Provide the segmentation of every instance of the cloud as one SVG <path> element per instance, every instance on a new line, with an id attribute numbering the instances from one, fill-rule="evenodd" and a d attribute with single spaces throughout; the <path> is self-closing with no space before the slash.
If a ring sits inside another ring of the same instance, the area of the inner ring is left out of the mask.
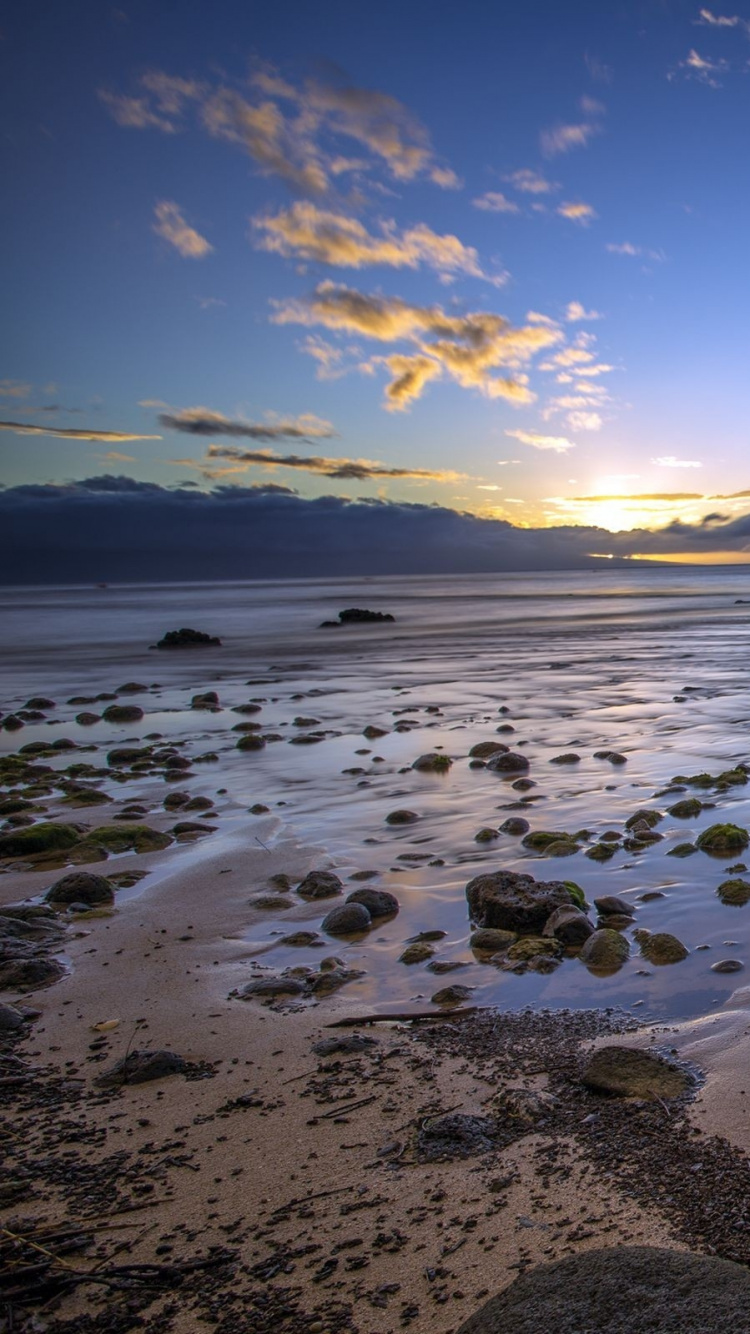
<path id="1" fill-rule="evenodd" d="M 680 63 L 679 68 L 685 71 L 688 78 L 693 78 L 714 88 L 719 88 L 721 84 L 717 76 L 721 74 L 726 74 L 730 68 L 728 61 L 722 58 L 713 60 L 709 58 L 701 56 L 695 49 L 691 49 L 685 61 Z"/>
<path id="2" fill-rule="evenodd" d="M 626 494 L 620 493 L 596 495 L 589 495 L 569 498 L 571 503 L 578 503 L 585 504 L 589 503 L 634 502 L 674 502 L 700 500 L 705 498 L 699 493 L 677 492 L 673 493 L 654 492 L 650 493 Z"/>
<path id="3" fill-rule="evenodd" d="M 162 440 L 162 435 L 149 435 L 133 433 L 80 428 L 76 429 L 47 427 L 33 424 L 8 421 L 0 421 L 0 430 L 10 431 L 22 435 L 50 436 L 59 438 L 106 442 L 121 442 L 141 440 Z"/>
<path id="4" fill-rule="evenodd" d="M 0 397 L 25 398 L 31 393 L 32 387 L 30 383 L 8 379 L 4 379 L 0 381 Z"/>
<path id="5" fill-rule="evenodd" d="M 571 124 L 559 124 L 543 131 L 540 136 L 540 142 L 543 154 L 547 157 L 551 157 L 567 153 L 573 149 L 586 147 L 593 137 L 601 132 L 601 125 L 589 122 Z"/>
<path id="6" fill-rule="evenodd" d="M 339 267 L 360 268 L 375 265 L 415 269 L 424 264 L 446 277 L 461 273 L 476 277 L 483 276 L 476 249 L 466 246 L 454 235 L 438 235 L 423 222 L 401 233 L 394 222 L 382 223 L 380 236 L 373 235 L 356 219 L 318 208 L 313 202 L 299 201 L 279 214 L 256 217 L 251 222 L 258 237 L 258 247 L 284 256 L 311 260 Z"/>
<path id="7" fill-rule="evenodd" d="M 198 296 L 195 298 L 198 303 L 200 309 L 204 310 L 216 307 L 226 307 L 227 303 L 225 300 L 209 296 L 205 297 Z"/>
<path id="8" fill-rule="evenodd" d="M 440 306 L 417 306 L 396 297 L 371 296 L 331 282 L 324 282 L 306 299 L 275 302 L 272 319 L 279 324 L 295 323 L 310 327 L 319 326 L 338 332 L 356 334 L 382 342 L 395 343 L 406 341 L 415 344 L 422 356 L 436 361 L 449 376 L 464 388 L 476 388 L 489 398 L 503 398 L 516 403 L 530 403 L 534 398 L 522 370 L 538 353 L 559 343 L 563 336 L 558 328 L 529 324 L 515 328 L 503 316 L 484 311 L 456 315 L 448 313 Z M 493 373 L 502 368 L 512 369 L 516 374 L 499 376 Z M 422 377 L 420 389 L 428 379 L 436 378 L 434 373 Z"/>
<path id="9" fill-rule="evenodd" d="M 599 413 L 592 411 L 588 412 L 575 410 L 568 413 L 566 420 L 571 429 L 575 431 L 597 431 L 601 429 L 603 425 L 603 419 Z"/>
<path id="10" fill-rule="evenodd" d="M 494 212 L 516 214 L 520 212 L 520 207 L 501 192 L 486 192 L 485 194 L 472 200 L 473 206 L 480 210 Z"/>
<path id="11" fill-rule="evenodd" d="M 230 436 L 270 442 L 282 439 L 304 439 L 333 438 L 336 433 L 331 423 L 311 414 L 303 414 L 293 419 L 277 418 L 268 413 L 268 420 L 262 423 L 233 419 L 204 407 L 198 406 L 159 415 L 159 424 L 168 429 L 202 437 L 213 436 Z"/>
<path id="12" fill-rule="evenodd" d="M 735 15 L 731 16 L 715 15 L 709 10 L 704 8 L 700 10 L 699 19 L 694 22 L 699 25 L 713 26 L 723 28 L 733 28 L 740 27 L 750 34 L 750 24 L 747 20 Z"/>
<path id="13" fill-rule="evenodd" d="M 442 367 L 436 360 L 422 356 L 407 356 L 395 354 L 382 360 L 394 377 L 386 389 L 386 406 L 390 411 L 403 410 L 420 397 L 425 386 L 430 380 L 440 377 L 442 373 Z"/>
<path id="14" fill-rule="evenodd" d="M 512 173 L 504 178 L 507 183 L 513 185 L 515 189 L 521 192 L 537 195 L 555 192 L 561 188 L 560 184 L 549 180 L 535 170 L 524 168 Z"/>
<path id="15" fill-rule="evenodd" d="M 251 157 L 262 174 L 278 175 L 296 191 L 321 196 L 339 176 L 380 166 L 399 184 L 425 178 L 444 190 L 461 186 L 455 171 L 437 159 L 428 132 L 415 115 L 394 98 L 380 92 L 338 83 L 309 80 L 298 88 L 271 69 L 256 69 L 250 78 L 251 96 L 221 81 L 210 83 L 183 79 L 153 69 L 140 77 L 136 96 L 125 96 L 106 90 L 100 91 L 100 99 L 118 125 L 131 129 L 155 129 L 170 135 L 185 129 L 187 114 L 194 110 L 200 127 L 211 137 L 236 145 Z M 353 158 L 335 143 L 338 139 L 354 143 L 369 156 Z"/>
<path id="16" fill-rule="evenodd" d="M 650 461 L 653 465 L 672 468 L 700 468 L 704 465 L 698 461 L 681 460 L 672 455 L 654 458 Z"/>
<path id="17" fill-rule="evenodd" d="M 111 463 L 115 462 L 120 463 L 132 463 L 137 462 L 135 458 L 116 450 L 111 450 L 100 456 L 101 462 Z"/>
<path id="18" fill-rule="evenodd" d="M 563 453 L 575 447 L 574 443 L 564 437 L 549 436 L 532 431 L 526 431 L 518 429 L 506 429 L 505 434 L 526 445 L 537 449 Z"/>
<path id="19" fill-rule="evenodd" d="M 581 202 L 563 202 L 558 207 L 556 211 L 559 215 L 569 220 L 584 226 L 588 226 L 591 221 L 597 218 L 597 214 L 591 205 Z"/>
<path id="20" fill-rule="evenodd" d="M 375 478 L 428 480 L 442 482 L 453 482 L 465 479 L 466 475 L 450 470 L 431 470 L 403 467 L 391 467 L 369 460 L 339 459 L 313 456 L 279 455 L 269 450 L 248 451 L 232 446 L 210 445 L 208 452 L 208 460 L 221 459 L 244 467 L 257 466 L 299 469 L 314 474 L 341 480 L 367 480 Z"/>
<path id="21" fill-rule="evenodd" d="M 601 314 L 595 310 L 587 311 L 581 302 L 576 301 L 572 301 L 567 304 L 564 318 L 568 323 L 583 321 L 594 321 L 602 318 Z"/>
<path id="22" fill-rule="evenodd" d="M 609 253 L 630 257 L 637 257 L 642 256 L 647 258 L 656 262 L 664 262 L 666 257 L 663 251 L 650 249 L 635 245 L 628 241 L 621 243 L 606 243 L 605 248 Z"/>
<path id="23" fill-rule="evenodd" d="M 189 226 L 175 202 L 165 200 L 157 203 L 154 211 L 156 220 L 152 230 L 172 245 L 182 257 L 194 259 L 204 258 L 213 251 L 213 246 L 193 228 Z"/>

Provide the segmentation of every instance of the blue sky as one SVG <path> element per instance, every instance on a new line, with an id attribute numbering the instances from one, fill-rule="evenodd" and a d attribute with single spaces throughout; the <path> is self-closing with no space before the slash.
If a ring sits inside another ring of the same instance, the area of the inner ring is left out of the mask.
<path id="1" fill-rule="evenodd" d="M 693 3 L 420 3 L 279 3 L 44 3 L 28 0 L 9 15 L 3 34 L 3 175 L 13 183 L 2 208 L 5 327 L 0 360 L 2 479 L 9 486 L 117 473 L 166 486 L 284 485 L 309 498 L 327 494 L 432 502 L 533 527 L 585 522 L 617 530 L 750 512 L 747 424 L 747 247 L 750 183 L 745 170 L 750 106 L 750 9 L 704 9 Z"/>

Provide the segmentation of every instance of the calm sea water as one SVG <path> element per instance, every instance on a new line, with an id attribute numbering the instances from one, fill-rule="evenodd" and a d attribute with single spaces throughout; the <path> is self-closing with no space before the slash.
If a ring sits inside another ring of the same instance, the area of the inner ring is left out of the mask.
<path id="1" fill-rule="evenodd" d="M 320 847 L 320 866 L 334 866 L 343 879 L 360 870 L 375 870 L 375 883 L 398 894 L 401 914 L 359 942 L 327 942 L 327 947 L 367 973 L 348 994 L 373 1005 L 421 1003 L 448 980 L 472 985 L 477 1004 L 634 1005 L 657 1017 L 689 1017 L 709 1012 L 747 980 L 747 972 L 717 977 L 710 964 L 731 956 L 750 966 L 750 908 L 727 908 L 716 897 L 725 866 L 700 853 L 681 862 L 666 853 L 718 819 L 750 825 L 750 786 L 704 800 L 719 803 L 688 822 L 664 816 L 661 843 L 635 856 L 622 852 L 602 867 L 583 856 L 540 859 L 507 835 L 482 846 L 474 838 L 481 826 L 497 827 L 510 812 L 523 814 L 535 829 L 617 829 L 641 805 L 665 811 L 674 799 L 654 796 L 675 774 L 722 770 L 750 758 L 750 695 L 748 677 L 750 571 L 744 568 L 466 577 L 0 590 L 4 646 L 0 666 L 0 710 L 16 709 L 34 692 L 49 695 L 60 704 L 51 719 L 16 734 L 0 732 L 1 749 L 63 735 L 106 751 L 113 742 L 156 732 L 181 744 L 186 755 L 215 751 L 217 762 L 197 767 L 189 789 L 215 799 L 222 830 L 263 846 L 290 834 Z M 638 905 L 638 925 L 679 935 L 692 953 L 682 964 L 657 969 L 645 963 L 633 941 L 630 961 L 612 978 L 594 978 L 573 958 L 548 976 L 509 974 L 476 962 L 468 949 L 465 885 L 475 873 L 500 867 L 527 871 L 539 879 L 574 879 L 589 896 L 620 893 Z M 138 700 L 148 712 L 136 727 L 79 726 L 68 697 L 114 689 L 130 679 L 150 687 Z M 468 750 L 506 724 L 516 729 L 501 738 L 526 753 L 536 785 L 522 811 L 509 781 L 469 767 Z M 467 965 L 444 979 L 397 962 L 407 937 L 425 928 L 447 931 L 436 957 Z M 248 937 L 263 967 L 315 962 L 276 943 L 287 927 L 281 913 L 248 926 Z M 255 755 L 237 753 L 232 707 L 251 698 L 261 701 L 261 723 L 278 740 Z M 221 636 L 223 648 L 165 654 L 148 649 L 164 631 L 186 625 Z M 390 611 L 397 623 L 324 630 L 318 624 L 348 605 Z M 455 761 L 446 776 L 416 773 L 410 767 L 416 756 L 438 746 Z M 326 738 L 314 746 L 292 745 L 298 715 L 314 716 Z M 192 692 L 213 688 L 221 695 L 222 712 L 200 715 L 188 708 Z M 164 783 L 148 778 L 137 791 L 154 812 L 161 811 Z M 421 817 L 415 825 L 391 829 L 384 817 L 396 807 L 409 807 Z M 619 770 L 593 757 L 598 749 L 622 750 L 629 762 Z M 571 768 L 549 764 L 556 754 L 573 749 L 582 758 Z M 373 743 L 361 735 L 369 723 L 387 731 Z M 247 812 L 256 801 L 271 808 L 260 820 Z M 641 895 L 656 889 L 663 897 L 643 903 Z"/>

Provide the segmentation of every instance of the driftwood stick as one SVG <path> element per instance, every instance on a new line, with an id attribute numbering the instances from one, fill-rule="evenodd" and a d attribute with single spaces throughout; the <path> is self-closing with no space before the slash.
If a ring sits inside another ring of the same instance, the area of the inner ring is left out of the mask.
<path id="1" fill-rule="evenodd" d="M 483 1010 L 488 1007 L 470 1006 L 450 1011 L 438 1012 L 429 1011 L 415 1012 L 398 1012 L 386 1014 L 372 1014 L 356 1017 L 348 1017 L 326 1025 L 327 1028 L 346 1028 L 378 1023 L 397 1022 L 430 1022 L 460 1019 Z"/>

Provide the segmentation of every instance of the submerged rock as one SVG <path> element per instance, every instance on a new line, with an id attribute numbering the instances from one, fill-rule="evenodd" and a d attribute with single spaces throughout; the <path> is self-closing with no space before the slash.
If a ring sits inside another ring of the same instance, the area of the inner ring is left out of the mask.
<path id="1" fill-rule="evenodd" d="M 333 872 L 325 871 L 311 871 L 297 887 L 297 892 L 303 899 L 314 900 L 336 896 L 343 892 L 343 885 L 340 879 Z"/>
<path id="2" fill-rule="evenodd" d="M 346 904 L 357 904 L 364 905 L 372 918 L 380 918 L 389 917 L 398 913 L 399 909 L 399 903 L 396 897 L 388 891 L 371 888 L 363 888 L 351 892 L 346 899 Z"/>
<path id="3" fill-rule="evenodd" d="M 598 1092 L 620 1097 L 633 1097 L 641 1099 L 673 1098 L 681 1095 L 693 1084 L 692 1078 L 686 1071 L 653 1052 L 624 1046 L 612 1045 L 596 1049 L 585 1061 L 582 1071 L 582 1082 L 588 1087 Z"/>
<path id="4" fill-rule="evenodd" d="M 705 830 L 696 838 L 696 844 L 699 849 L 710 854 L 723 856 L 739 852 L 747 848 L 750 841 L 747 830 L 732 823 L 720 824 L 716 823 Z"/>
<path id="5" fill-rule="evenodd" d="M 594 931 L 585 942 L 580 951 L 579 958 L 591 972 L 607 975 L 619 970 L 629 957 L 629 941 L 617 931 L 607 928 L 601 928 Z"/>
<path id="6" fill-rule="evenodd" d="M 213 637 L 204 632 L 197 631 L 193 629 L 185 627 L 175 631 L 169 631 L 154 646 L 158 649 L 172 649 L 214 646 L 221 646 L 221 640 L 217 637 Z"/>
<path id="7" fill-rule="evenodd" d="M 570 906 L 573 901 L 570 891 L 562 881 L 537 882 L 532 876 L 509 871 L 498 872 L 476 876 L 465 888 L 471 917 L 478 925 L 523 933 L 540 932 L 551 915 L 558 907 Z"/>
<path id="8" fill-rule="evenodd" d="M 372 924 L 371 914 L 362 903 L 352 902 L 347 902 L 331 909 L 322 921 L 322 929 L 330 935 L 339 936 L 344 936 L 366 932 Z"/>
<path id="9" fill-rule="evenodd" d="M 395 617 L 391 614 L 359 608 L 349 608 L 338 613 L 338 621 L 327 620 L 321 623 L 320 628 L 330 628 L 350 624 L 395 622 Z"/>
<path id="10" fill-rule="evenodd" d="M 688 956 L 689 952 L 682 942 L 672 934 L 664 932 L 652 933 L 640 928 L 634 934 L 635 938 L 639 945 L 641 954 L 651 963 L 656 966 L 661 966 L 680 962 Z"/>

